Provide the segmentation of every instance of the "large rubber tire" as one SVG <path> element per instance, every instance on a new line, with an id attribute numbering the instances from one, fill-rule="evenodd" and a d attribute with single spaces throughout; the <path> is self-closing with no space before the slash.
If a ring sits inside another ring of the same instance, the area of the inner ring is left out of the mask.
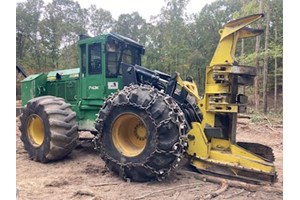
<path id="1" fill-rule="evenodd" d="M 76 146 L 76 140 L 78 139 L 78 135 L 76 119 L 76 113 L 71 110 L 71 105 L 65 102 L 64 99 L 51 96 L 44 96 L 42 97 L 38 97 L 31 100 L 27 103 L 20 117 L 21 124 L 19 128 L 21 132 L 21 139 L 24 145 L 25 150 L 28 152 L 30 158 L 38 162 L 46 163 L 47 162 L 61 159 L 70 154 Z"/>
<path id="2" fill-rule="evenodd" d="M 106 166 L 111 170 L 115 172 L 121 177 L 133 181 L 142 182 L 156 179 L 161 180 L 165 178 L 172 169 L 176 167 L 183 156 L 186 145 L 184 124 L 185 122 L 184 115 L 180 108 L 172 98 L 152 87 L 148 86 L 144 86 L 132 85 L 109 97 L 100 111 L 96 123 L 96 128 L 99 133 L 97 140 L 102 159 L 106 162 Z"/>

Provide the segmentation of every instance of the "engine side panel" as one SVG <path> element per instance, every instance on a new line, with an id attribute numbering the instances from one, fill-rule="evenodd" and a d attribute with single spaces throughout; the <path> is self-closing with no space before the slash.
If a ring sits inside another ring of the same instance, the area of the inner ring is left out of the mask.
<path id="1" fill-rule="evenodd" d="M 21 81 L 21 94 L 22 106 L 26 105 L 26 103 L 31 99 L 40 96 L 46 95 L 46 81 L 47 77 L 46 74 L 42 73 L 38 74 L 36 74 L 28 76 L 28 77 Z"/>

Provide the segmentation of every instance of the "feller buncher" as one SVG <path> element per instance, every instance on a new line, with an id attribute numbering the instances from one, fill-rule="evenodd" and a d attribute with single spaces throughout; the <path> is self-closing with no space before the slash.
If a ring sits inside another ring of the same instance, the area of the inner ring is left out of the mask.
<path id="1" fill-rule="evenodd" d="M 162 72 L 141 67 L 141 57 L 144 53 L 144 47 L 131 39 L 114 33 L 105 34 L 95 37 L 81 36 L 78 43 L 80 59 L 80 68 L 55 71 L 31 75 L 22 81 L 22 103 L 23 109 L 20 119 L 21 140 L 31 159 L 43 163 L 61 159 L 70 154 L 76 146 L 78 137 L 78 131 L 89 131 L 95 135 L 93 141 L 96 149 L 100 151 L 100 155 L 109 169 L 123 178 L 138 182 L 163 179 L 177 166 L 184 156 L 188 158 L 191 165 L 201 172 L 236 178 L 244 180 L 274 182 L 276 178 L 272 149 L 261 144 L 236 142 L 236 135 L 237 113 L 246 112 L 247 96 L 238 93 L 238 86 L 243 85 L 252 85 L 256 72 L 256 68 L 238 64 L 234 57 L 237 43 L 239 39 L 257 36 L 263 31 L 246 27 L 264 16 L 261 14 L 256 14 L 229 22 L 219 31 L 220 39 L 210 64 L 206 69 L 205 80 L 205 92 L 201 97 L 198 93 L 197 87 L 192 77 L 187 77 L 185 81 L 176 73 L 169 75 Z"/>

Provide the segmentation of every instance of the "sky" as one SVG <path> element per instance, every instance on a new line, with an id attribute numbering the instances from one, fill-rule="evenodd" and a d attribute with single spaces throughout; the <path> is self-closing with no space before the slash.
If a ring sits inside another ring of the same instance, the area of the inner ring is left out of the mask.
<path id="1" fill-rule="evenodd" d="M 91 4 L 95 4 L 98 8 L 102 8 L 106 10 L 110 11 L 114 19 L 118 19 L 118 15 L 126 13 L 131 13 L 135 11 L 138 11 L 141 16 L 148 21 L 149 21 L 151 15 L 156 15 L 160 13 L 160 9 L 165 5 L 165 1 L 163 0 L 143 0 L 145 1 L 139 0 L 77 0 L 83 8 L 88 8 Z M 201 11 L 201 10 L 205 5 L 214 1 L 216 0 L 190 0 L 189 4 L 187 6 L 187 11 L 190 15 L 192 13 L 197 13 Z M 46 3 L 52 2 L 52 0 L 44 0 L 45 4 Z M 16 0 L 16 2 L 24 2 L 27 0 Z"/>

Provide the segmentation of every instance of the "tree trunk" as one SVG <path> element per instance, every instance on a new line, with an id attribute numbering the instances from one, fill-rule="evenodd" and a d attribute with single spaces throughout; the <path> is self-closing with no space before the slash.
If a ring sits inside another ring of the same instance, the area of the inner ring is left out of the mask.
<path id="1" fill-rule="evenodd" d="M 259 58 L 260 42 L 261 36 L 259 35 L 260 36 L 256 36 L 256 41 L 255 50 L 256 56 L 255 61 L 255 65 L 257 69 L 257 75 L 254 80 L 254 91 L 255 107 L 255 111 L 258 112 L 259 110 L 259 101 L 260 97 L 259 92 L 259 81 L 260 75 Z M 258 0 L 259 2 L 259 13 L 262 13 L 262 0 Z M 261 25 L 259 22 L 258 27 L 258 29 L 261 29 Z"/>
<path id="2" fill-rule="evenodd" d="M 266 113 L 267 111 L 267 95 L 268 87 L 267 89 L 268 67 L 268 59 L 269 57 L 267 53 L 268 49 L 269 41 L 268 42 L 269 38 L 270 30 L 269 32 L 270 15 L 270 11 L 271 9 L 268 1 L 266 1 L 266 14 L 267 12 L 266 21 L 265 39 L 265 52 L 264 59 L 263 76 L 263 112 Z"/>
<path id="3" fill-rule="evenodd" d="M 274 71 L 274 110 L 276 113 L 277 109 L 277 69 L 278 65 L 277 60 L 277 56 L 275 56 Z M 275 22 L 274 32 L 275 30 L 275 44 L 277 41 L 277 25 Z"/>

